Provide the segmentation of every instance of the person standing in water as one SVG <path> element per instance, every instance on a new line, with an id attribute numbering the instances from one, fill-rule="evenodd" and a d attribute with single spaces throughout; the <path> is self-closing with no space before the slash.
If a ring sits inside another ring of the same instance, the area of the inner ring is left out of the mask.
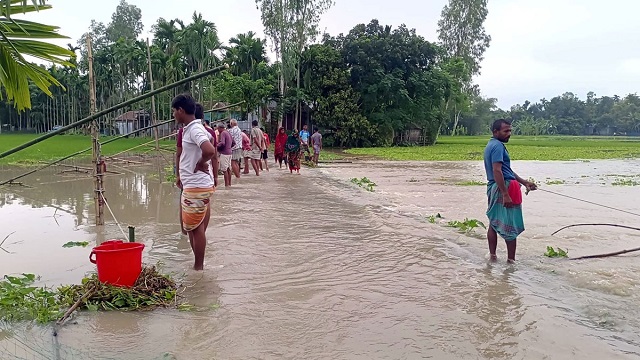
<path id="1" fill-rule="evenodd" d="M 258 126 L 259 124 L 257 120 L 253 120 L 252 125 L 253 126 L 250 133 L 251 145 L 251 153 L 252 165 L 257 176 L 261 175 L 260 174 L 260 165 L 262 158 L 263 152 L 265 148 L 264 143 L 265 142 L 263 133 Z"/>
<path id="2" fill-rule="evenodd" d="M 250 173 L 251 153 L 251 141 L 249 136 L 249 132 L 245 129 L 242 133 L 242 145 L 244 161 L 244 169 L 242 173 L 246 175 Z"/>
<path id="3" fill-rule="evenodd" d="M 275 140 L 274 155 L 276 163 L 279 163 L 280 168 L 282 168 L 282 162 L 286 160 L 285 149 L 285 145 L 287 141 L 288 137 L 284 128 L 285 127 L 280 127 L 277 135 Z"/>
<path id="4" fill-rule="evenodd" d="M 484 151 L 484 164 L 488 181 L 487 186 L 488 206 L 487 213 L 490 223 L 487 235 L 491 261 L 496 261 L 497 239 L 498 234 L 505 240 L 508 254 L 508 262 L 515 262 L 517 236 L 525 230 L 522 211 L 522 198 L 521 185 L 525 186 L 528 191 L 536 190 L 537 186 L 532 182 L 525 180 L 517 175 L 511 168 L 510 157 L 505 145 L 509 141 L 512 130 L 511 123 L 503 119 L 497 119 L 492 126 L 493 137 L 489 141 Z"/>
<path id="5" fill-rule="evenodd" d="M 231 186 L 232 166 L 232 156 L 233 140 L 230 134 L 225 128 L 224 123 L 219 123 L 217 126 L 219 133 L 219 140 L 217 145 L 217 149 L 219 153 L 220 169 L 223 173 L 224 181 L 226 189 Z"/>
<path id="6" fill-rule="evenodd" d="M 268 150 L 271 144 L 269 136 L 263 127 L 259 129 L 263 132 L 264 142 L 264 149 L 262 154 L 262 158 L 261 169 L 262 171 L 262 163 L 264 163 L 264 169 L 269 172 L 268 161 Z"/>
<path id="7" fill-rule="evenodd" d="M 299 139 L 301 147 L 301 151 L 305 152 L 305 156 L 309 156 L 310 155 L 309 146 L 309 139 L 310 135 L 308 131 L 308 126 L 304 125 L 302 130 L 299 133 Z"/>
<path id="8" fill-rule="evenodd" d="M 202 120 L 205 129 L 212 137 L 211 141 L 214 148 L 216 152 L 212 158 L 211 163 L 210 172 L 214 181 L 214 187 L 218 187 L 218 180 L 219 162 L 217 150 L 217 134 L 215 130 L 210 125 L 210 121 L 204 119 L 204 108 L 200 103 L 196 103 L 196 108 L 195 115 L 196 119 Z"/>
<path id="9" fill-rule="evenodd" d="M 242 161 L 243 156 L 242 143 L 242 130 L 238 127 L 238 123 L 236 119 L 230 119 L 230 127 L 227 132 L 231 135 L 235 145 L 232 148 L 232 171 L 236 178 L 240 179 L 240 169 Z"/>
<path id="10" fill-rule="evenodd" d="M 314 152 L 313 159 L 312 159 L 316 166 L 317 165 L 318 165 L 319 156 L 322 149 L 322 136 L 316 126 L 313 130 L 314 132 L 310 139 L 312 147 Z"/>
<path id="11" fill-rule="evenodd" d="M 300 159 L 302 150 L 298 132 L 295 129 L 292 134 L 289 136 L 285 145 L 285 151 L 287 156 L 290 173 L 294 171 L 298 174 L 300 174 L 300 169 L 301 161 Z"/>
<path id="12" fill-rule="evenodd" d="M 177 122 L 183 125 L 182 144 L 182 153 L 180 157 L 179 170 L 180 179 L 183 189 L 181 197 L 182 219 L 183 227 L 187 231 L 195 259 L 193 269 L 198 270 L 203 270 L 206 245 L 206 230 L 208 226 L 210 215 L 210 200 L 214 191 L 214 182 L 209 170 L 209 164 L 216 152 L 211 141 L 211 136 L 205 129 L 200 120 L 195 118 L 196 102 L 189 94 L 183 94 L 175 97 L 172 102 L 173 115 Z"/>

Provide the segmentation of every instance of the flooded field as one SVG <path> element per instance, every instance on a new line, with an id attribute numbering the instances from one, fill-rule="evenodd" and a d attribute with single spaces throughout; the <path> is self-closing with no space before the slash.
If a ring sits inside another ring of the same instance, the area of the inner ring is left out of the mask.
<path id="1" fill-rule="evenodd" d="M 352 164 L 331 164 L 296 175 L 275 169 L 259 178 L 248 176 L 230 190 L 218 190 L 214 196 L 205 271 L 197 274 L 189 270 L 193 258 L 187 239 L 179 234 L 177 189 L 160 179 L 155 166 L 113 169 L 122 173 L 105 178 L 106 198 L 122 226 L 135 225 L 137 241 L 145 242 L 145 263 L 162 262 L 164 271 L 173 273 L 188 285 L 183 295 L 196 309 L 192 311 L 163 310 L 141 313 L 84 313 L 62 328 L 54 340 L 51 326 L 3 325 L 0 334 L 0 358 L 28 359 L 574 359 L 631 359 L 640 356 L 640 254 L 580 262 L 543 257 L 546 246 L 568 248 L 570 257 L 640 247 L 640 231 L 595 227 L 568 229 L 551 238 L 550 234 L 562 226 L 580 222 L 610 222 L 635 226 L 638 222 L 635 217 L 540 191 L 525 196 L 525 232 L 519 240 L 518 265 L 507 265 L 504 244 L 499 244 L 500 263 L 489 264 L 482 228 L 467 236 L 443 225 L 446 221 L 475 218 L 485 222 L 485 187 L 471 185 L 484 179 L 479 162 L 432 163 L 360 162 Z M 92 179 L 51 169 L 24 179 L 30 187 L 0 188 L 0 239 L 15 231 L 2 247 L 11 253 L 0 252 L 0 274 L 36 273 L 44 284 L 75 283 L 95 267 L 87 260 L 92 245 L 123 236 L 107 210 L 105 227 L 93 227 Z M 596 161 L 588 162 L 514 162 L 513 167 L 522 177 L 534 177 L 544 189 L 640 213 L 640 187 L 631 185 L 640 180 L 640 163 L 632 161 Z M 377 184 L 374 192 L 367 192 L 349 181 L 366 176 Z M 61 248 L 67 241 L 90 241 L 89 248 Z M 0 170 L 3 179 L 24 170 L 6 167 Z M 426 217 L 439 213 L 444 217 L 443 224 L 431 224 Z"/>

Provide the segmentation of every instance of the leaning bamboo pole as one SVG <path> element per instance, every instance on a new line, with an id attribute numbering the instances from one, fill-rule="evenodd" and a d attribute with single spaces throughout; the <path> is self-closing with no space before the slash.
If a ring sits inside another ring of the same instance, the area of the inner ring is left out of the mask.
<path id="1" fill-rule="evenodd" d="M 92 150 L 92 146 L 88 148 L 84 149 L 43 165 L 43 166 L 33 169 L 27 172 L 9 179 L 0 182 L 0 186 L 6 184 L 13 183 L 14 181 L 57 164 L 61 162 L 90 151 Z M 127 134 L 118 136 L 114 138 L 108 140 L 102 143 L 101 146 L 109 143 L 129 136 L 143 131 L 175 121 L 176 120 L 168 120 L 157 124 L 139 129 Z"/>
<path id="2" fill-rule="evenodd" d="M 0 154 L 0 159 L 18 152 L 43 141 L 54 136 L 90 122 L 100 117 L 153 96 L 182 85 L 219 72 L 228 68 L 228 64 L 226 64 L 221 66 L 199 73 L 159 88 L 101 111 L 52 132 L 43 135 L 27 142 L 21 145 L 6 151 Z"/>
<path id="3" fill-rule="evenodd" d="M 0 182 L 0 186 L 12 183 L 17 180 L 41 170 L 42 170 L 59 163 L 92 150 L 92 147 L 91 147 L 76 152 L 51 162 L 47 163 L 42 166 L 22 174 L 6 180 Z M 161 122 L 157 124 L 142 128 L 134 131 L 130 133 L 118 136 L 105 141 L 100 145 L 102 146 L 129 136 L 134 134 L 161 126 L 171 122 L 176 121 L 172 119 Z M 234 105 L 229 105 L 221 108 L 213 109 L 211 111 L 223 110 Z"/>

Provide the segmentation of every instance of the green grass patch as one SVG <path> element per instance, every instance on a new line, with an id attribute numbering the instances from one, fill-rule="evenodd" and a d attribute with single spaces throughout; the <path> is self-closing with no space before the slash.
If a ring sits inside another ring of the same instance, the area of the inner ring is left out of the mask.
<path id="1" fill-rule="evenodd" d="M 618 178 L 612 182 L 612 185 L 615 186 L 636 186 L 640 185 L 640 182 L 632 179 L 624 178 Z"/>
<path id="2" fill-rule="evenodd" d="M 456 183 L 455 185 L 460 186 L 483 186 L 487 185 L 487 182 L 478 181 L 474 180 L 469 180 L 471 181 L 464 181 Z"/>
<path id="3" fill-rule="evenodd" d="M 374 192 L 377 185 L 377 184 L 372 181 L 366 177 L 364 177 L 360 179 L 356 178 L 352 178 L 350 181 L 360 187 L 370 192 Z"/>
<path id="4" fill-rule="evenodd" d="M 547 246 L 547 250 L 544 255 L 551 258 L 558 258 L 556 257 L 567 258 L 568 256 L 568 250 L 564 250 L 558 247 L 556 251 L 552 246 Z"/>
<path id="5" fill-rule="evenodd" d="M 75 152 L 86 149 L 91 147 L 91 137 L 82 135 L 57 135 L 7 157 L 0 159 L 0 164 L 34 164 L 43 161 L 52 161 L 68 155 Z M 113 155 L 138 145 L 151 141 L 153 138 L 124 138 L 102 146 L 102 153 L 105 155 Z M 39 136 L 32 134 L 0 134 L 0 152 L 4 152 L 32 140 Z M 175 149 L 175 140 L 161 140 L 159 144 L 166 148 Z M 141 147 L 133 150 L 132 153 L 143 153 L 153 148 L 155 143 L 151 143 L 148 147 Z M 91 155 L 91 150 L 77 157 L 90 159 Z M 102 142 L 113 137 L 100 137 Z"/>
<path id="6" fill-rule="evenodd" d="M 466 218 L 462 221 L 453 220 L 455 221 L 449 221 L 447 224 L 448 227 L 452 227 L 458 229 L 458 231 L 464 233 L 469 234 L 479 227 L 486 229 L 486 227 L 484 223 L 476 219 L 470 219 Z"/>
<path id="7" fill-rule="evenodd" d="M 640 158 L 640 138 L 618 137 L 589 137 L 545 136 L 532 137 L 520 136 L 513 136 L 507 146 L 512 159 L 517 160 L 558 160 L 599 159 Z M 408 161 L 449 161 L 482 160 L 484 149 L 490 136 L 457 137 L 441 136 L 435 146 L 422 147 L 355 148 L 347 150 L 347 154 L 373 156 L 389 160 Z"/>
<path id="8" fill-rule="evenodd" d="M 340 152 L 339 151 L 339 150 L 328 149 L 320 152 L 319 161 L 330 161 L 341 160 L 345 159 L 345 155 Z"/>
<path id="9" fill-rule="evenodd" d="M 565 184 L 565 181 L 563 180 L 548 180 L 544 183 L 547 185 L 560 185 Z"/>

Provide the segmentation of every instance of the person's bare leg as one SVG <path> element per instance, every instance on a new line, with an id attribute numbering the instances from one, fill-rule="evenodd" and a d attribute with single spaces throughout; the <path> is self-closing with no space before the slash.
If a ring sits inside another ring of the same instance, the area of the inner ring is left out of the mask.
<path id="1" fill-rule="evenodd" d="M 269 171 L 268 160 L 269 159 L 265 159 L 263 160 L 264 164 L 264 167 L 266 171 Z"/>
<path id="2" fill-rule="evenodd" d="M 195 230 L 191 232 L 193 236 L 193 248 L 195 260 L 194 263 L 194 270 L 203 270 L 204 265 L 204 261 L 206 246 L 206 225 L 204 220 Z M 205 217 L 205 221 L 210 215 L 210 208 L 208 205 L 207 210 Z"/>
<path id="3" fill-rule="evenodd" d="M 232 160 L 232 168 L 233 174 L 237 177 L 235 178 L 240 178 L 240 162 L 236 161 L 237 160 Z"/>
<path id="4" fill-rule="evenodd" d="M 253 168 L 256 174 L 256 176 L 259 176 L 260 172 L 260 166 L 259 164 L 260 160 L 251 159 L 253 160 L 251 160 L 253 167 Z"/>
<path id="5" fill-rule="evenodd" d="M 224 175 L 225 187 L 230 187 L 231 185 L 231 171 L 230 169 L 226 169 L 228 170 L 224 171 Z"/>
<path id="6" fill-rule="evenodd" d="M 217 188 L 218 184 L 218 174 L 220 166 L 219 167 L 219 162 L 215 159 L 211 161 L 214 163 L 212 164 L 213 172 L 214 184 Z"/>
<path id="7" fill-rule="evenodd" d="M 181 231 L 183 235 L 187 235 L 187 231 L 184 229 L 184 225 L 182 219 L 182 206 L 180 205 L 179 219 L 181 227 Z"/>
<path id="8" fill-rule="evenodd" d="M 250 167 L 249 162 L 250 164 L 250 159 L 249 157 L 245 157 L 244 160 L 245 163 L 244 168 L 244 174 L 249 174 L 250 172 Z"/>
<path id="9" fill-rule="evenodd" d="M 493 261 L 497 261 L 497 257 L 496 253 L 497 247 L 497 234 L 495 230 L 490 226 L 487 232 L 487 237 L 489 246 L 490 256 L 490 260 Z"/>
<path id="10" fill-rule="evenodd" d="M 516 250 L 517 244 L 517 240 L 515 239 L 511 241 L 506 241 L 507 250 L 508 254 L 508 260 L 506 260 L 510 263 L 515 263 Z"/>
<path id="11" fill-rule="evenodd" d="M 191 248 L 195 255 L 194 245 L 193 234 L 193 232 L 188 232 L 188 235 Z"/>

